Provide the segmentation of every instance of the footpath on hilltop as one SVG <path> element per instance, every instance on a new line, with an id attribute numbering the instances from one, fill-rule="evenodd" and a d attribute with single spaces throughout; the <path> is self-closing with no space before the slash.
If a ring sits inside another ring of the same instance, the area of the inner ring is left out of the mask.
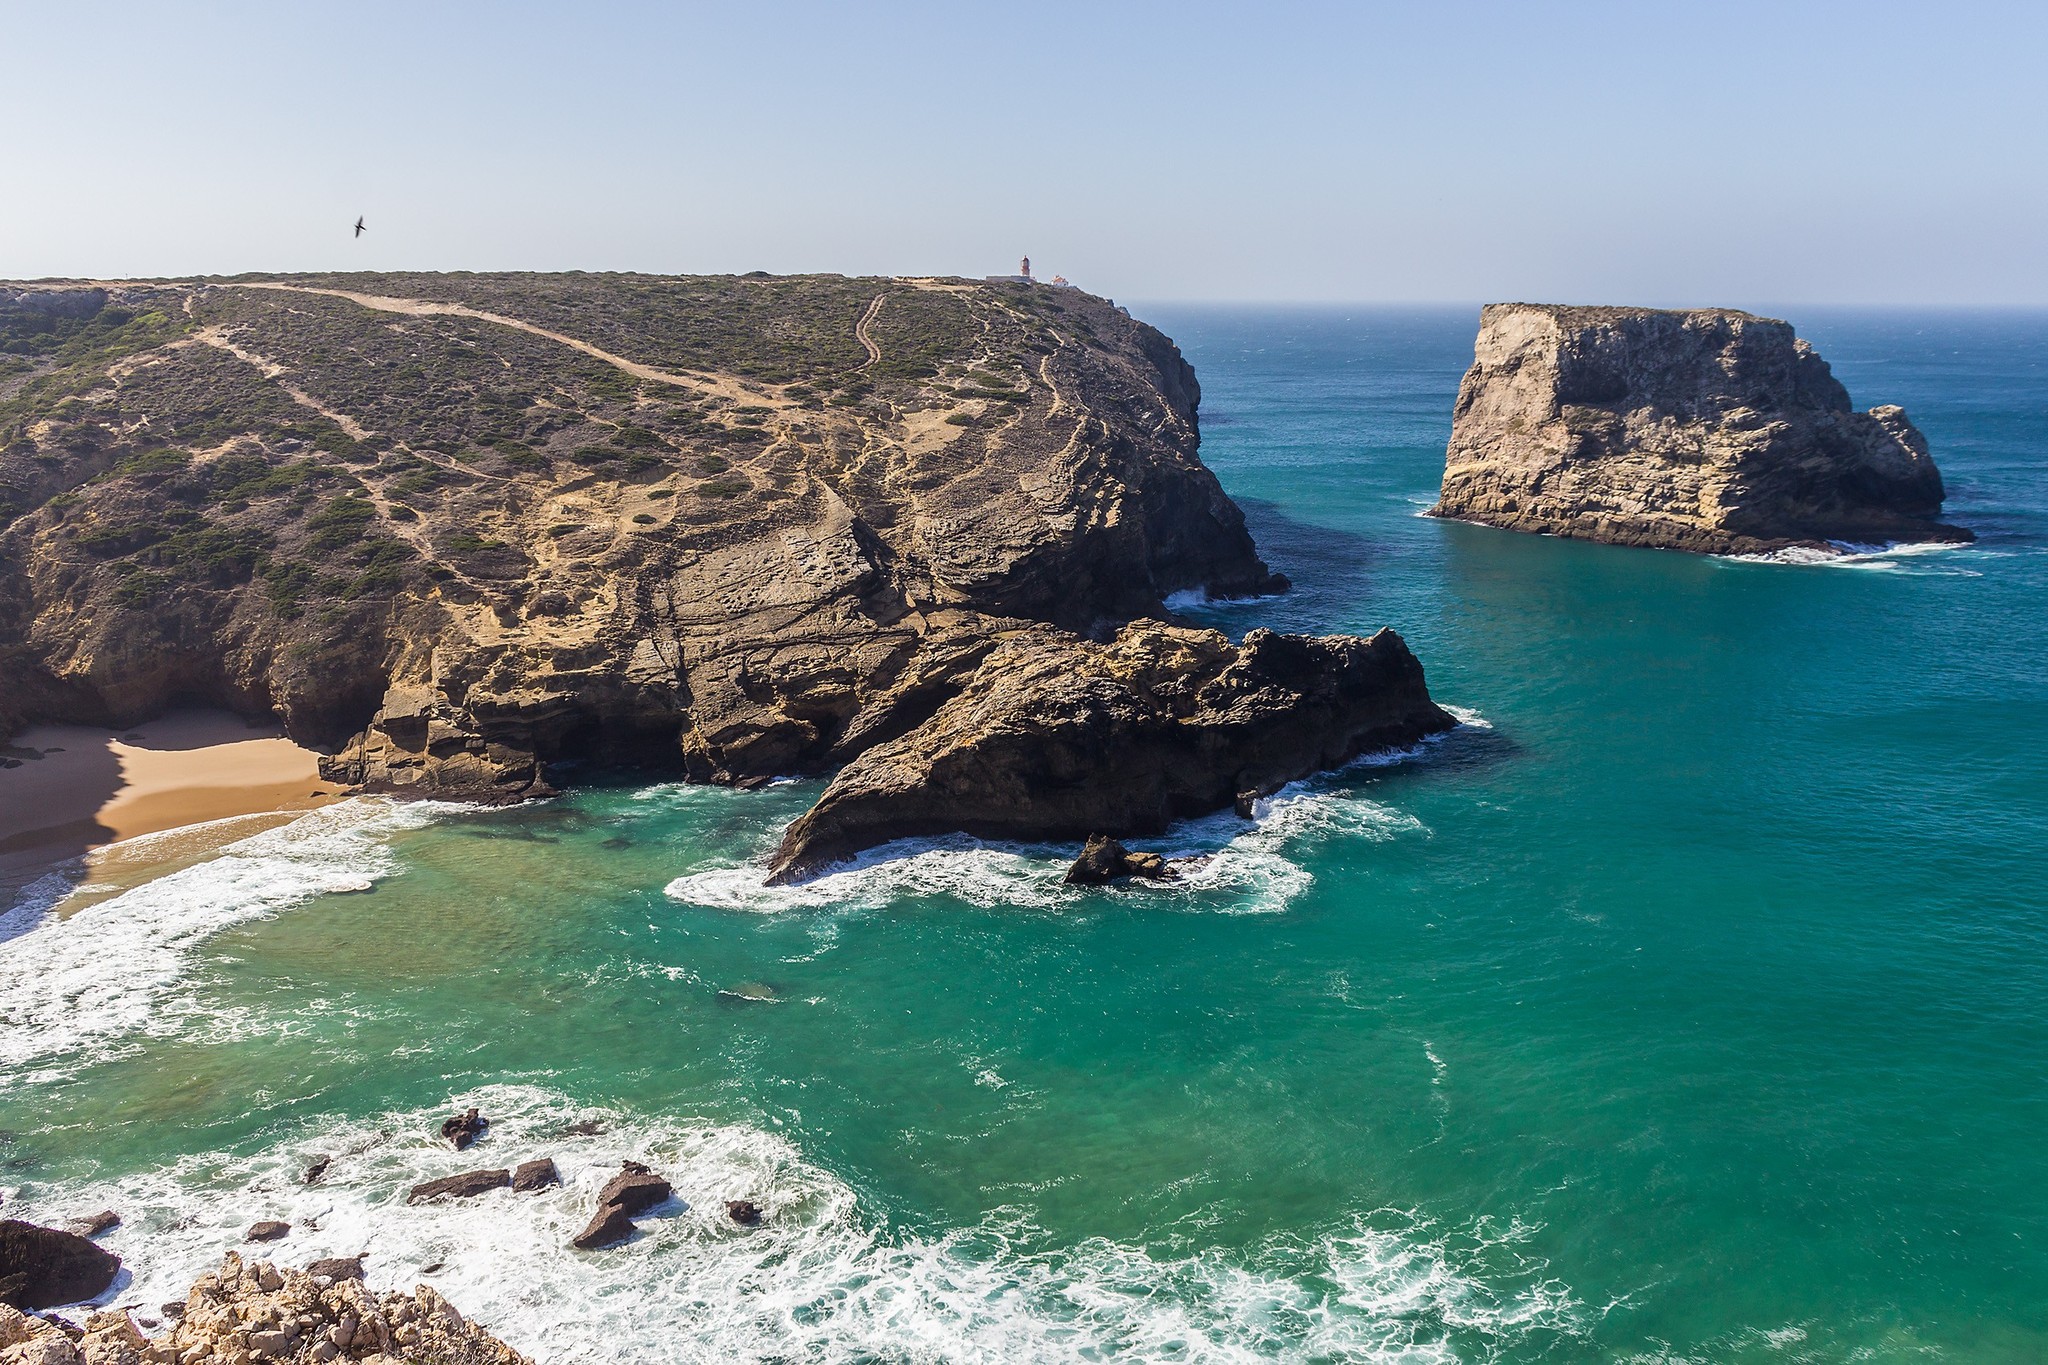
<path id="1" fill-rule="evenodd" d="M 787 876 L 894 836 L 956 828 L 1025 838 L 1143 833 L 1374 748 L 1449 727 L 1402 642 L 1223 636 L 1159 624 L 1167 594 L 1253 595 L 1285 587 L 1258 557 L 1238 510 L 1198 458 L 1197 380 L 1170 340 L 1098 297 L 1028 284 L 889 278 L 358 274 L 0 286 L 0 731 L 45 719 L 125 725 L 191 702 L 280 718 L 293 738 L 323 750 L 326 776 L 364 790 L 496 800 L 543 794 L 568 760 L 742 785 L 780 774 L 846 769 L 777 857 Z"/>

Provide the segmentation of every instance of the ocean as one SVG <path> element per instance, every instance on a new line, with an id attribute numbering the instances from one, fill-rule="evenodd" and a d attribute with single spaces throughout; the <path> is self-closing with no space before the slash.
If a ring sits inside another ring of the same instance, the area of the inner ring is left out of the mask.
<path id="1" fill-rule="evenodd" d="M 1216 855 L 1185 885 L 1078 891 L 1059 882 L 1073 848 L 920 843 L 802 888 L 766 889 L 759 859 L 820 788 L 811 780 L 745 793 L 672 785 L 591 790 L 517 810 L 343 802 L 58 921 L 32 896 L 0 924 L 0 1208 L 45 1222 L 115 1208 L 120 1302 L 152 1317 L 260 1218 L 295 1224 L 267 1253 L 291 1263 L 364 1251 L 374 1287 L 428 1283 L 540 1361 L 2016 1362 L 2048 1358 L 2048 315 L 1796 311 L 1860 406 L 1901 402 L 1926 433 L 1973 546 L 1774 564 L 1595 546 L 1427 519 L 1477 311 L 1156 307 L 1135 310 L 1176 337 L 1202 378 L 1204 451 L 1293 592 L 1257 603 L 1181 605 L 1220 630 L 1401 631 L 1464 726 L 1444 738 L 1287 789 L 1249 827 L 1226 813 L 1144 846 Z M 570 1252 L 596 1187 L 628 1157 L 668 1174 L 679 1195 L 618 1250 Z M 416 1180 L 553 1155 L 566 1187 L 432 1207 L 402 1202 Z M 484 1144 L 459 1156 L 432 1140 L 441 1116 L 474 1103 L 496 1120 Z M 759 1202 L 764 1226 L 734 1227 L 725 1199 Z"/>

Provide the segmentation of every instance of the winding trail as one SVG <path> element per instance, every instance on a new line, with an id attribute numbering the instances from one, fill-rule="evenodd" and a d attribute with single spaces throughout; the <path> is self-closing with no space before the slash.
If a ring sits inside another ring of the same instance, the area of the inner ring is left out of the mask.
<path id="1" fill-rule="evenodd" d="M 694 375 L 681 375 L 630 360 L 580 339 L 518 319 L 457 304 L 374 295 L 344 290 L 264 282 L 225 285 L 229 288 L 258 289 L 337 297 L 376 311 L 416 317 L 447 316 L 462 317 L 510 328 L 568 347 L 646 381 L 707 392 L 756 404 L 774 401 L 719 379 Z M 869 350 L 879 359 L 879 352 L 870 343 Z"/>
<path id="2" fill-rule="evenodd" d="M 867 352 L 868 360 L 858 368 L 865 370 L 882 360 L 882 352 L 879 346 L 872 338 L 869 329 L 889 295 L 885 293 L 875 296 L 854 328 L 856 338 Z"/>

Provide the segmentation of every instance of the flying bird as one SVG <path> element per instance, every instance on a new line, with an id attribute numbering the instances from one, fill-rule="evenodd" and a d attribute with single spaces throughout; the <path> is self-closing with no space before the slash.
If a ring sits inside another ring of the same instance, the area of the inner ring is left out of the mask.
<path id="1" fill-rule="evenodd" d="M 354 236 L 358 238 L 363 234 L 366 229 L 364 218 L 360 215 L 354 226 Z"/>

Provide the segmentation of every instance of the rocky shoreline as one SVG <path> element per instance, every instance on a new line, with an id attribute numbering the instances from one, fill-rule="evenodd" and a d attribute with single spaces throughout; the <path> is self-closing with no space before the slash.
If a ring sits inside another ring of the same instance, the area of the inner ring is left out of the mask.
<path id="1" fill-rule="evenodd" d="M 293 739 L 323 751 L 322 777 L 358 791 L 503 803 L 547 795 L 577 765 L 747 787 L 790 773 L 839 773 L 775 858 L 783 880 L 892 839 L 955 829 L 1021 839 L 1143 834 L 1358 754 L 1448 727 L 1399 637 L 1223 637 L 1164 626 L 1168 595 L 1264 596 L 1287 586 L 1257 555 L 1239 510 L 1198 457 L 1200 385 L 1171 341 L 1102 298 L 1026 284 L 907 279 L 377 275 L 252 278 L 0 289 L 0 330 L 28 351 L 0 386 L 0 732 L 40 719 L 125 724 L 195 700 L 281 720 Z"/>
<path id="2" fill-rule="evenodd" d="M 165 1306 L 173 1325 L 152 1337 L 126 1311 L 94 1311 L 79 1326 L 0 1303 L 0 1361 L 8 1365 L 246 1365 L 276 1361 L 283 1365 L 327 1365 L 333 1361 L 416 1362 L 420 1365 L 533 1365 L 530 1360 L 463 1315 L 431 1287 L 420 1284 L 410 1293 L 371 1291 L 361 1279 L 360 1267 L 323 1263 L 305 1271 L 251 1260 L 229 1251 L 218 1270 L 198 1278 L 184 1302 Z"/>

